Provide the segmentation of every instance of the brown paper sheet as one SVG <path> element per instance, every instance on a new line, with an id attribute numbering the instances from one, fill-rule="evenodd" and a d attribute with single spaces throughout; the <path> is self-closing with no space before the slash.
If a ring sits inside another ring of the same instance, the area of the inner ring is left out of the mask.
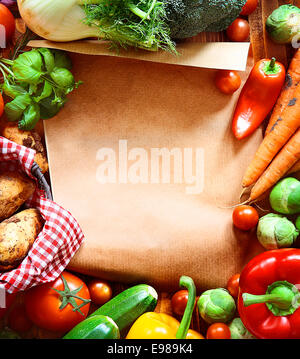
<path id="1" fill-rule="evenodd" d="M 232 209 L 223 208 L 237 203 L 241 192 L 241 180 L 245 169 L 261 140 L 262 134 L 260 129 L 248 139 L 240 142 L 233 137 L 231 130 L 231 118 L 239 92 L 230 97 L 222 94 L 214 87 L 215 70 L 211 70 L 102 56 L 72 55 L 76 80 L 85 81 L 70 97 L 69 101 L 57 117 L 44 122 L 54 198 L 77 218 L 86 236 L 86 241 L 70 263 L 69 269 L 119 282 L 148 282 L 162 289 L 178 288 L 178 279 L 182 274 L 192 276 L 200 290 L 225 285 L 230 276 L 240 271 L 244 264 L 257 252 L 261 251 L 254 234 L 244 233 L 232 227 Z M 165 162 L 156 160 L 160 149 L 164 154 Z M 240 72 L 244 82 L 247 75 Z M 168 150 L 171 159 L 168 167 Z M 222 58 L 227 58 L 228 54 L 222 54 Z"/>
<path id="2" fill-rule="evenodd" d="M 34 40 L 29 43 L 29 46 L 36 47 L 45 47 L 59 49 L 83 54 L 109 56 L 141 60 L 146 61 L 170 64 L 198 67 L 221 69 L 228 69 L 242 71 L 246 70 L 247 59 L 250 43 L 213 42 L 204 43 L 198 42 L 186 42 L 177 45 L 177 50 L 180 55 L 176 56 L 165 51 L 152 52 L 134 49 L 124 50 L 120 49 L 118 53 L 110 50 L 107 43 L 94 40 L 86 40 L 63 43 L 57 43 L 44 40 Z"/>

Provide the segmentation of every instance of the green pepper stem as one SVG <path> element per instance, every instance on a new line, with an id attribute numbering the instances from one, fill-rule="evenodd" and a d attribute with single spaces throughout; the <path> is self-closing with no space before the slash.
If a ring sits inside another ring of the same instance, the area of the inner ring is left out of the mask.
<path id="1" fill-rule="evenodd" d="M 243 297 L 243 302 L 245 307 L 255 304 L 264 303 L 269 303 L 274 304 L 281 307 L 281 308 L 286 309 L 290 307 L 292 303 L 291 302 L 290 298 L 285 298 L 281 296 L 279 296 L 275 294 L 255 295 L 245 293 L 241 296 Z"/>
<path id="2" fill-rule="evenodd" d="M 274 56 L 270 61 L 266 61 L 264 64 L 264 66 L 263 70 L 266 75 L 272 75 L 276 74 L 280 72 L 280 67 L 276 62 L 276 60 Z"/>
<path id="3" fill-rule="evenodd" d="M 275 57 L 272 57 L 272 58 L 269 64 L 269 68 L 272 70 L 274 70 L 275 65 L 276 61 Z"/>
<path id="4" fill-rule="evenodd" d="M 190 325 L 194 308 L 195 304 L 196 296 L 196 288 L 194 282 L 191 277 L 183 276 L 180 279 L 179 283 L 181 287 L 184 287 L 188 289 L 188 299 L 184 314 L 177 332 L 176 335 L 176 339 L 185 339 L 187 335 Z"/>
<path id="5" fill-rule="evenodd" d="M 266 293 L 262 295 L 254 295 L 247 293 L 243 293 L 242 296 L 244 306 L 247 307 L 254 304 L 265 303 L 267 307 L 274 315 L 279 316 L 289 315 L 293 313 L 298 309 L 300 305 L 299 300 L 300 293 L 296 286 L 286 281 L 277 281 L 268 286 Z"/>

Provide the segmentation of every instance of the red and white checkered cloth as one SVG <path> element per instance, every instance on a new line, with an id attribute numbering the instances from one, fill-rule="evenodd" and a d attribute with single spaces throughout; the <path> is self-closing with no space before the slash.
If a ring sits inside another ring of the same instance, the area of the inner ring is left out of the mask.
<path id="1" fill-rule="evenodd" d="M 46 199 L 44 191 L 37 188 L 32 198 L 26 203 L 26 207 L 38 209 L 45 221 L 43 230 L 38 236 L 26 257 L 16 269 L 0 274 L 0 282 L 5 288 L 7 292 L 14 293 L 18 291 L 27 289 L 33 286 L 55 280 L 65 268 L 84 240 L 84 236 L 78 223 L 70 213 L 57 204 L 50 200 Z M 18 165 L 29 177 L 34 178 L 31 173 L 31 168 L 34 162 L 35 151 L 19 145 L 0 136 L 0 163 L 9 161 L 9 165 L 16 170 Z"/>

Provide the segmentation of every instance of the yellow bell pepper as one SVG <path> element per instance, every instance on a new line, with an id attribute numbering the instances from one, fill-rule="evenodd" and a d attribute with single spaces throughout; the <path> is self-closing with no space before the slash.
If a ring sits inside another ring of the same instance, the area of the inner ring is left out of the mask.
<path id="1" fill-rule="evenodd" d="M 189 290 L 187 304 L 181 323 L 180 323 L 174 318 L 168 314 L 151 312 L 145 313 L 135 321 L 128 333 L 126 339 L 204 339 L 202 335 L 193 330 L 189 330 L 196 296 L 196 289 L 193 280 L 189 277 L 183 275 L 180 279 L 180 285 L 185 287 Z"/>
<path id="2" fill-rule="evenodd" d="M 179 328 L 180 324 L 178 320 L 167 314 L 163 313 L 147 312 L 149 313 L 145 313 L 136 320 L 129 332 L 126 339 L 176 339 L 176 334 Z M 186 339 L 204 339 L 204 337 L 199 333 L 193 330 L 188 330 L 187 334 Z"/>

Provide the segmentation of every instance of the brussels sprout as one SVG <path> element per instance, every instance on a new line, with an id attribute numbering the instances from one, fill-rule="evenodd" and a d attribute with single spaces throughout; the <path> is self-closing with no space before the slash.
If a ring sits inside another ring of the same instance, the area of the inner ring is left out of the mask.
<path id="1" fill-rule="evenodd" d="M 256 339 L 246 328 L 240 318 L 236 318 L 232 320 L 233 321 L 229 324 L 229 328 L 231 333 L 231 339 Z"/>
<path id="2" fill-rule="evenodd" d="M 268 250 L 283 248 L 292 246 L 297 237 L 299 233 L 294 224 L 284 216 L 277 214 L 270 213 L 260 218 L 259 223 L 257 229 L 257 237 L 259 241 L 264 248 Z"/>
<path id="3" fill-rule="evenodd" d="M 295 178 L 289 177 L 280 181 L 275 185 L 270 194 L 270 204 L 273 210 L 282 214 L 293 214 L 300 213 L 300 182 Z"/>
<path id="4" fill-rule="evenodd" d="M 222 322 L 225 323 L 230 321 L 234 316 L 236 309 L 235 302 L 233 298 L 226 289 L 220 288 L 208 290 L 203 293 L 200 297 L 197 304 L 201 317 L 208 323 Z"/>
<path id="5" fill-rule="evenodd" d="M 266 28 L 270 36 L 274 42 L 279 43 L 290 43 L 294 37 L 300 33 L 300 10 L 297 6 L 291 5 L 282 5 L 274 11 L 268 18 L 266 22 Z"/>

